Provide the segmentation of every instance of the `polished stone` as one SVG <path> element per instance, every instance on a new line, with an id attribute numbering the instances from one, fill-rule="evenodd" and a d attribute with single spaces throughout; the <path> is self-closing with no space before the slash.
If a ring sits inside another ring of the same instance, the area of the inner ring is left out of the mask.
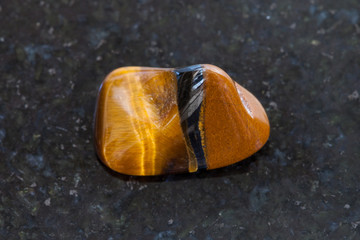
<path id="1" fill-rule="evenodd" d="M 213 169 L 230 165 L 251 156 L 263 146 L 269 137 L 269 121 L 262 105 L 252 94 L 235 82 L 221 69 L 213 65 L 203 64 L 180 69 L 139 67 L 125 67 L 116 69 L 106 77 L 100 88 L 96 107 L 95 120 L 95 143 L 97 152 L 101 160 L 112 170 L 128 175 L 149 176 L 171 173 L 194 172 L 201 168 Z"/>

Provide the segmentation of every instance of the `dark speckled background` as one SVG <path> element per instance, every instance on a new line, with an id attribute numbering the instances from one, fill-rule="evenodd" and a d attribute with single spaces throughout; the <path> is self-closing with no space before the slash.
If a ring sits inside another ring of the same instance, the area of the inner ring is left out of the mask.
<path id="1" fill-rule="evenodd" d="M 358 0 L 262 1 L 258 0 L 230 1 L 98 1 L 62 0 L 57 1 L 3 0 L 0 4 L 0 225 L 0 239 L 280 239 L 360 239 L 360 4 Z M 266 108 L 271 124 L 271 136 L 265 147 L 249 159 L 229 167 L 201 173 L 148 178 L 131 177 L 113 173 L 99 162 L 93 149 L 92 126 L 97 90 L 107 73 L 120 66 L 131 65 L 170 67 L 184 66 L 198 63 L 211 63 L 224 69 L 237 81 L 256 95 Z"/>

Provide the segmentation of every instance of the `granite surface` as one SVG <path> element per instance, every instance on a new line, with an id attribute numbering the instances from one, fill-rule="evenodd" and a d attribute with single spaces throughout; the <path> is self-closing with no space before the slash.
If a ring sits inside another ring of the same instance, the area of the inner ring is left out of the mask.
<path id="1" fill-rule="evenodd" d="M 262 1 L 258 0 L 228 1 L 153 1 L 149 0 L 127 1 L 101 1 L 65 0 L 53 1 L 13 0 L 0 2 L 0 239 L 256 239 L 360 239 L 360 4 L 358 0 Z M 114 173 L 100 163 L 94 152 L 92 126 L 97 90 L 106 74 L 117 67 L 131 65 L 170 67 L 185 66 L 199 63 L 210 63 L 223 68 L 238 82 L 256 95 L 266 108 L 271 124 L 271 136 L 265 147 L 253 156 L 237 164 L 217 170 L 188 174 L 153 177 L 132 177 Z"/>

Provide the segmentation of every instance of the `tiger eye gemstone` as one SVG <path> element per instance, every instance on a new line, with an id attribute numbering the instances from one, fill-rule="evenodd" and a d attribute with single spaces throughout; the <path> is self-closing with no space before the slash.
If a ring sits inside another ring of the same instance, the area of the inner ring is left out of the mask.
<path id="1" fill-rule="evenodd" d="M 261 104 L 252 94 L 235 82 L 221 69 L 212 65 L 204 64 L 175 69 L 165 68 L 131 67 L 124 67 L 115 70 L 106 77 L 99 91 L 95 116 L 95 132 L 96 150 L 103 163 L 112 169 L 123 174 L 144 176 L 149 175 L 157 175 L 169 173 L 194 172 L 201 168 L 213 169 L 229 165 L 249 157 L 263 146 L 269 137 L 269 122 L 266 114 Z"/>

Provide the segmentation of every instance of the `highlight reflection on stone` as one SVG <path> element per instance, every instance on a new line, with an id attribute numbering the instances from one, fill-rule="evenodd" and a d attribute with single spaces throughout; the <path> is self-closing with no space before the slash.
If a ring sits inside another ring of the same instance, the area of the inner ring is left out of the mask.
<path id="1" fill-rule="evenodd" d="M 229 165 L 249 157 L 263 146 L 269 137 L 269 122 L 266 114 L 261 104 L 252 94 L 235 82 L 221 69 L 212 65 L 204 64 L 175 69 L 163 68 L 135 67 L 124 67 L 115 70 L 107 76 L 100 89 L 98 99 L 95 118 L 95 131 L 96 149 L 101 160 L 110 168 L 121 173 L 131 175 L 156 175 L 168 173 L 187 172 L 194 172 L 200 168 L 213 169 Z"/>

